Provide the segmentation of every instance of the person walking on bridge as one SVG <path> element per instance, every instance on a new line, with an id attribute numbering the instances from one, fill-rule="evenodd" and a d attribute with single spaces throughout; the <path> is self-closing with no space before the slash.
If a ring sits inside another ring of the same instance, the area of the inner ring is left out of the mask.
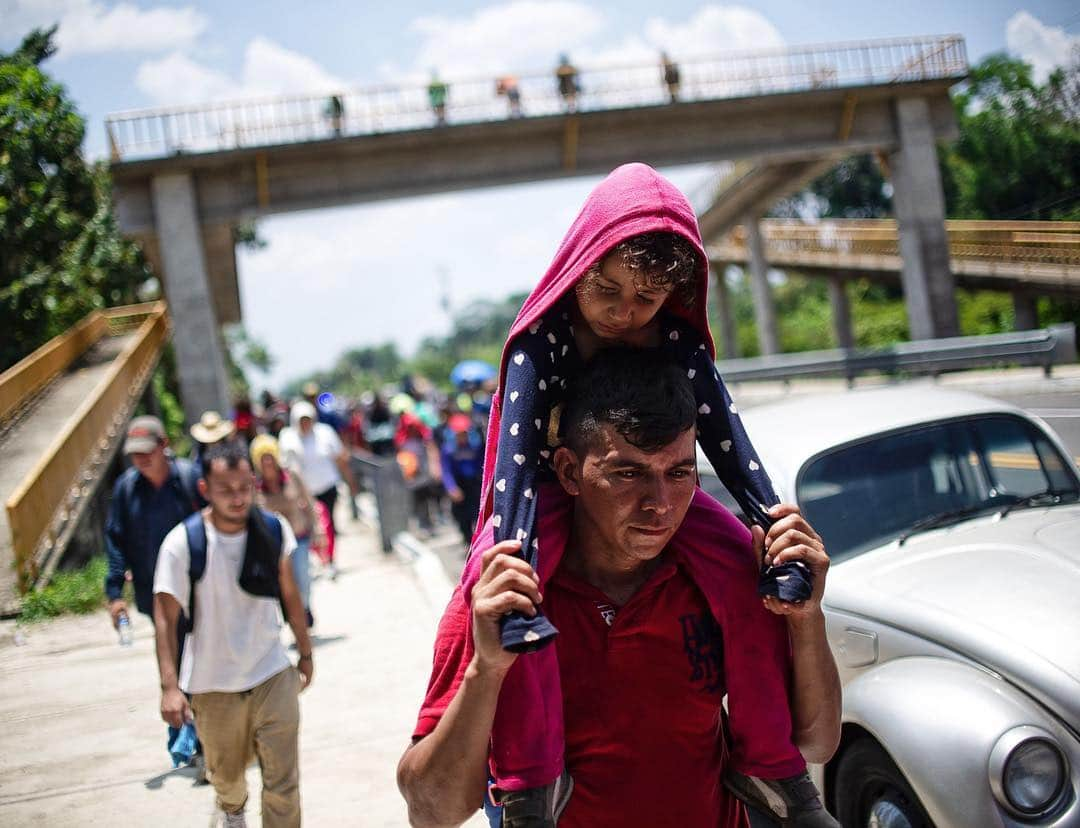
<path id="1" fill-rule="evenodd" d="M 563 54 L 555 71 L 559 94 L 563 100 L 565 112 L 572 113 L 577 112 L 577 97 L 581 90 L 578 79 L 578 70 L 570 61 L 568 55 Z"/>
<path id="2" fill-rule="evenodd" d="M 440 80 L 437 72 L 432 70 L 431 75 L 431 79 L 427 89 L 430 105 L 435 116 L 437 126 L 443 126 L 447 124 L 446 115 L 446 106 L 449 88 L 447 84 Z"/>

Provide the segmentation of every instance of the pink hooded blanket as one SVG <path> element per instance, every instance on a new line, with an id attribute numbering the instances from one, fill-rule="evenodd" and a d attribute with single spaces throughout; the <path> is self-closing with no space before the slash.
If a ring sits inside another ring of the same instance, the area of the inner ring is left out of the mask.
<path id="1" fill-rule="evenodd" d="M 715 352 L 706 317 L 706 301 L 708 266 L 694 211 L 684 195 L 670 182 L 649 166 L 641 163 L 629 163 L 616 168 L 592 191 L 563 240 L 549 268 L 524 303 L 510 331 L 501 356 L 499 388 L 493 397 L 486 446 L 482 489 L 483 499 L 478 525 L 482 527 L 493 510 L 492 486 L 499 439 L 502 403 L 507 367 L 516 339 L 554 307 L 574 286 L 590 267 L 618 244 L 642 233 L 667 231 L 682 236 L 693 245 L 698 255 L 697 289 L 692 308 L 688 308 L 673 295 L 665 305 L 670 311 L 689 322 L 700 333 L 712 359 Z"/>

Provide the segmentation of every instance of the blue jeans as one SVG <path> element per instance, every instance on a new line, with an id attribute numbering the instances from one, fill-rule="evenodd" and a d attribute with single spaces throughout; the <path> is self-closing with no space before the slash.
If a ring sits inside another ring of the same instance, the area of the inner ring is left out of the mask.
<path id="1" fill-rule="evenodd" d="M 305 609 L 310 611 L 310 578 L 309 561 L 310 537 L 297 538 L 297 546 L 291 557 L 293 575 Z"/>

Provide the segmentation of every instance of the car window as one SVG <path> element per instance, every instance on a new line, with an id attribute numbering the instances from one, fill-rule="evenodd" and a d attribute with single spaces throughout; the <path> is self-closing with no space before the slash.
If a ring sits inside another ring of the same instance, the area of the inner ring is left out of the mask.
<path id="1" fill-rule="evenodd" d="M 1050 480 L 1024 422 L 1005 418 L 980 421 L 975 426 L 975 433 L 981 445 L 981 456 L 985 458 L 991 489 L 991 496 L 1011 495 L 1023 497 L 1047 490 Z"/>
<path id="2" fill-rule="evenodd" d="M 1009 415 L 997 415 L 930 425 L 877 437 L 831 451 L 806 463 L 796 483 L 797 498 L 807 518 L 824 539 L 834 560 L 850 556 L 898 537 L 917 523 L 958 510 L 992 509 L 1043 491 L 1075 491 L 1079 484 L 1053 445 L 1028 421 Z"/>

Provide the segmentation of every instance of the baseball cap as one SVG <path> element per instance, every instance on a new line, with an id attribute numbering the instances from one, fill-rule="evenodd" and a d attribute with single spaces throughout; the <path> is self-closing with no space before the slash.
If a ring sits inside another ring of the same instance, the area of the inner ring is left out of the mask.
<path id="1" fill-rule="evenodd" d="M 160 419 L 149 415 L 133 418 L 129 424 L 123 448 L 124 454 L 152 452 L 166 437 L 164 427 Z"/>

